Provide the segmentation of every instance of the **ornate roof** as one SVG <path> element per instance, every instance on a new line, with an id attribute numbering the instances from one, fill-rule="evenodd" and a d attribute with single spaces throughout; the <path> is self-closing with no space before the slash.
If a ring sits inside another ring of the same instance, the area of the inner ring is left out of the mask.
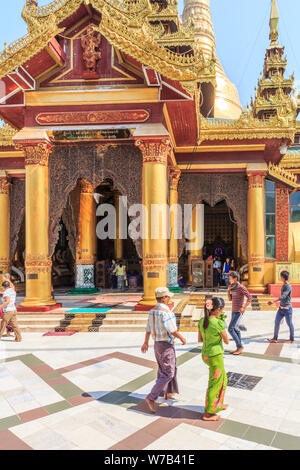
<path id="1" fill-rule="evenodd" d="M 200 142 L 214 140 L 231 140 L 276 139 L 288 139 L 293 142 L 296 130 L 296 123 L 292 116 L 279 116 L 277 115 L 268 120 L 261 120 L 254 117 L 252 113 L 249 109 L 244 110 L 241 116 L 238 120 L 226 119 L 201 119 L 200 134 Z"/>
<path id="2" fill-rule="evenodd" d="M 28 35 L 6 48 L 0 59 L 0 78 L 6 75 L 45 47 L 56 34 L 62 30 L 64 21 L 75 13 L 83 5 L 90 6 L 101 13 L 101 21 L 99 25 L 94 27 L 116 48 L 128 54 L 141 63 L 153 68 L 168 78 L 181 81 L 184 88 L 193 95 L 196 83 L 209 82 L 215 83 L 215 57 L 204 58 L 202 51 L 192 51 L 194 39 L 192 27 L 184 28 L 178 18 L 177 0 L 166 0 L 165 4 L 149 2 L 151 0 L 55 0 L 48 5 L 39 7 L 36 0 L 27 0 L 21 15 L 28 25 Z M 170 47 L 191 45 L 189 52 L 181 54 L 170 50 Z M 175 31 L 166 30 L 163 23 L 167 20 L 175 24 Z"/>
<path id="3" fill-rule="evenodd" d="M 294 75 L 288 78 L 284 76 L 287 64 L 287 60 L 284 56 L 284 47 L 279 45 L 278 41 L 278 29 L 279 15 L 276 0 L 272 0 L 272 4 L 270 20 L 270 32 L 269 37 L 271 42 L 266 51 L 263 73 L 259 78 L 254 101 L 251 99 L 251 105 L 255 117 L 262 119 L 266 119 L 277 114 L 294 114 L 296 120 L 297 108 L 296 98 L 292 97 L 291 93 L 294 87 Z"/>
<path id="4" fill-rule="evenodd" d="M 31 32 L 7 46 L 6 44 L 5 49 L 0 55 L 0 79 L 4 77 L 15 69 L 29 60 L 48 45 L 52 38 L 61 31 L 54 22 L 53 16 L 48 23 L 41 25 L 41 27 Z"/>
<path id="5" fill-rule="evenodd" d="M 297 182 L 297 176 L 295 175 L 290 171 L 284 168 L 280 165 L 276 165 L 271 163 L 269 163 L 268 170 L 269 175 L 275 179 L 280 181 L 288 185 L 293 188 L 299 188 L 300 186 Z"/>

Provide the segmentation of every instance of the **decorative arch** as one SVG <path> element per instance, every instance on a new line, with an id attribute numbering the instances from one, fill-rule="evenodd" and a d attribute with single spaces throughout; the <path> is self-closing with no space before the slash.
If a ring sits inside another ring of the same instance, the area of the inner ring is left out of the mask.
<path id="1" fill-rule="evenodd" d="M 10 258 L 13 259 L 16 251 L 21 229 L 22 223 L 25 217 L 25 181 L 19 180 L 14 180 L 11 187 L 10 202 L 10 212 L 11 216 L 10 221 Z"/>
<path id="2" fill-rule="evenodd" d="M 245 174 L 193 174 L 183 173 L 179 183 L 179 201 L 181 205 L 188 204 L 196 205 L 200 201 L 204 201 L 213 207 L 220 201 L 225 200 L 228 206 L 232 211 L 239 228 L 241 246 L 244 253 L 247 254 L 248 248 L 248 232 L 247 209 L 247 200 L 248 186 Z M 184 240 L 179 240 L 179 255 L 182 254 L 184 247 Z"/>
<path id="3" fill-rule="evenodd" d="M 69 221 L 69 227 L 75 214 L 71 214 L 68 204 L 68 199 L 69 195 L 75 188 L 79 179 L 84 179 L 91 183 L 94 189 L 106 179 L 109 178 L 113 180 L 115 189 L 128 198 L 128 204 L 140 203 L 142 191 L 141 185 L 142 179 L 142 157 L 140 151 L 133 145 L 127 145 L 113 146 L 109 144 L 89 145 L 88 144 L 80 145 L 55 146 L 49 160 L 50 188 L 49 235 L 49 249 L 50 257 L 53 253 L 59 236 L 59 221 L 61 216 L 65 213 L 65 220 Z M 76 238 L 76 234 L 71 236 Z M 74 248 L 74 239 L 72 243 Z"/>

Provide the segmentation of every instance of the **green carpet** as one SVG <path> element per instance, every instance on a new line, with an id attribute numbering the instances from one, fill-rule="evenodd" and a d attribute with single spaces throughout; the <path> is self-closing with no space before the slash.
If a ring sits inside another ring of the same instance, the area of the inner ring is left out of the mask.
<path id="1" fill-rule="evenodd" d="M 74 288 L 74 289 L 68 292 L 68 295 L 82 295 L 96 294 L 100 293 L 100 290 L 96 288 L 84 289 L 86 288 Z"/>

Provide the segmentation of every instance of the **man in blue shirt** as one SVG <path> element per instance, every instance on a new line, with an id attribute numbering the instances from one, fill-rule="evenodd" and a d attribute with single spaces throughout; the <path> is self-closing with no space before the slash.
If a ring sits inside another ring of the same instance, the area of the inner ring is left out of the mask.
<path id="1" fill-rule="evenodd" d="M 294 328 L 292 320 L 293 311 L 292 306 L 291 300 L 292 296 L 292 287 L 289 282 L 289 271 L 282 271 L 280 275 L 281 279 L 283 283 L 281 290 L 281 296 L 277 299 L 268 302 L 269 306 L 277 302 L 281 302 L 275 319 L 275 324 L 274 335 L 272 339 L 267 341 L 273 343 L 277 343 L 280 325 L 283 319 L 285 319 L 290 331 L 290 339 L 288 343 L 294 343 Z"/>

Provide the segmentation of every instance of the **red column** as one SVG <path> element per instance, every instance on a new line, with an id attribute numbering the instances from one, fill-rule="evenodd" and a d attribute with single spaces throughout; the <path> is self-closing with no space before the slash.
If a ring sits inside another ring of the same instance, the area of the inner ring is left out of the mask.
<path id="1" fill-rule="evenodd" d="M 276 187 L 276 259 L 279 261 L 287 261 L 289 253 L 288 254 L 289 232 L 289 192 L 288 188 L 281 184 L 277 184 Z"/>

